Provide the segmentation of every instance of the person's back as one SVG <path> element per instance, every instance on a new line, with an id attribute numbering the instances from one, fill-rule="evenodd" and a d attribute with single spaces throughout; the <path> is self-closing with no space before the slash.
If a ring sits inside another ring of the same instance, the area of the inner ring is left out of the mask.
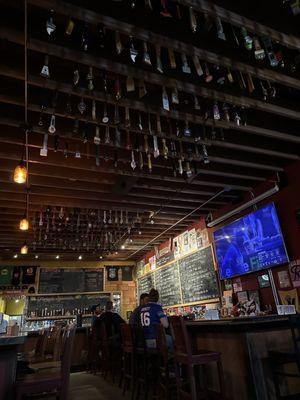
<path id="1" fill-rule="evenodd" d="M 117 335 L 119 336 L 120 334 L 120 325 L 125 322 L 121 317 L 120 315 L 114 312 L 113 311 L 113 303 L 109 300 L 106 305 L 106 311 L 100 315 L 95 322 L 94 326 L 97 332 L 97 335 L 100 339 L 101 326 L 102 322 L 105 325 L 107 336 L 110 337 Z"/>
<path id="2" fill-rule="evenodd" d="M 140 303 L 133 311 L 130 316 L 129 323 L 131 325 L 136 325 L 141 326 L 141 321 L 140 314 L 141 310 L 148 302 L 149 297 L 148 293 L 142 293 L 140 297 Z"/>
<path id="3" fill-rule="evenodd" d="M 149 302 L 143 307 L 142 307 L 140 312 L 141 324 L 143 328 L 144 336 L 148 347 L 156 347 L 155 332 L 154 325 L 160 323 L 166 328 L 168 327 L 168 321 L 166 316 L 163 310 L 161 305 L 157 303 L 159 296 L 158 291 L 152 288 L 149 293 Z"/>

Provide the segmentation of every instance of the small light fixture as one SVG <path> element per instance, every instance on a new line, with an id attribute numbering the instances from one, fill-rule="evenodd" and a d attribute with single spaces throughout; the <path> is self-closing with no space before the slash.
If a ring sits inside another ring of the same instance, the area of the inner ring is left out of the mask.
<path id="1" fill-rule="evenodd" d="M 79 255 L 78 258 L 78 260 L 82 260 L 82 255 Z"/>
<path id="2" fill-rule="evenodd" d="M 12 257 L 16 259 L 17 257 L 18 259 L 18 255 L 16 254 Z"/>
<path id="3" fill-rule="evenodd" d="M 98 257 L 101 259 L 103 259 L 103 256 Z"/>
<path id="4" fill-rule="evenodd" d="M 27 254 L 28 252 L 28 247 L 25 241 L 23 245 L 21 248 L 21 251 L 20 249 L 21 254 Z"/>
<path id="5" fill-rule="evenodd" d="M 115 254 L 118 255 L 118 251 L 115 251 Z"/>
<path id="6" fill-rule="evenodd" d="M 125 249 L 125 245 L 123 245 L 125 244 L 121 245 L 121 249 L 124 250 Z"/>
<path id="7" fill-rule="evenodd" d="M 13 178 L 15 183 L 22 184 L 23 184 L 26 182 L 27 178 L 27 169 L 22 159 L 19 164 L 15 167 L 14 172 Z"/>
<path id="8" fill-rule="evenodd" d="M 141 235 L 142 233 L 142 231 L 138 231 L 138 234 Z"/>
<path id="9" fill-rule="evenodd" d="M 16 298 L 15 303 L 18 303 L 19 301 L 19 299 L 17 299 Z"/>
<path id="10" fill-rule="evenodd" d="M 57 254 L 55 258 L 58 259 L 61 257 L 58 255 Z"/>
<path id="11" fill-rule="evenodd" d="M 21 219 L 19 225 L 19 229 L 22 231 L 27 231 L 29 228 L 29 222 L 27 218 L 25 217 Z"/>
<path id="12" fill-rule="evenodd" d="M 37 255 L 35 255 L 35 259 L 38 259 L 40 257 Z"/>
<path id="13" fill-rule="evenodd" d="M 133 241 L 132 237 L 131 239 L 130 237 L 129 242 L 132 243 Z"/>

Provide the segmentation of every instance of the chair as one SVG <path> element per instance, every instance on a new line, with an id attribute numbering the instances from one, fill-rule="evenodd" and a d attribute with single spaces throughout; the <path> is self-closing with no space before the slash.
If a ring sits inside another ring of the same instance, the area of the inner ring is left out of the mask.
<path id="1" fill-rule="evenodd" d="M 282 395 L 280 388 L 280 377 L 300 378 L 300 315 L 296 314 L 297 315 L 289 315 L 289 323 L 291 331 L 294 351 L 269 351 L 269 359 L 272 372 L 275 390 L 276 395 L 277 399 L 283 399 L 300 398 L 300 393 L 292 395 Z M 291 373 L 283 371 L 283 367 L 288 365 L 295 364 L 298 370 L 298 373 Z"/>
<path id="2" fill-rule="evenodd" d="M 131 390 L 131 399 L 133 400 L 135 392 L 136 387 L 137 367 L 135 363 L 134 352 L 134 342 L 133 333 L 130 325 L 126 324 L 121 324 L 121 334 L 123 355 L 122 358 L 122 373 L 119 386 L 122 387 L 122 392 L 124 396 L 127 390 Z"/>
<path id="3" fill-rule="evenodd" d="M 88 338 L 88 344 L 87 365 L 87 370 L 94 374 L 95 375 L 100 367 L 100 341 L 98 340 L 96 328 L 92 327 L 90 334 Z"/>
<path id="4" fill-rule="evenodd" d="M 21 400 L 24 395 L 33 395 L 48 392 L 54 392 L 59 400 L 67 400 L 67 396 L 69 387 L 69 381 L 71 361 L 72 351 L 76 328 L 74 325 L 65 331 L 63 337 L 63 354 L 60 368 L 45 370 L 32 374 L 23 376 L 20 380 L 16 382 L 16 400 Z"/>
<path id="5" fill-rule="evenodd" d="M 215 394 L 220 399 L 225 399 L 225 393 L 223 371 L 221 360 L 221 354 L 218 352 L 202 350 L 196 352 L 196 354 L 192 352 L 192 349 L 186 326 L 182 317 L 180 316 L 172 316 L 169 319 L 174 345 L 175 370 L 178 398 L 188 400 L 209 399 L 210 392 L 207 387 L 205 366 L 212 363 L 216 363 L 217 364 L 220 392 Z M 201 386 L 199 385 L 200 381 L 195 376 L 195 368 L 201 369 L 201 377 L 203 381 Z M 187 375 L 184 380 L 183 377 L 179 372 L 183 366 L 186 368 Z"/>
<path id="6" fill-rule="evenodd" d="M 165 329 L 162 324 L 155 324 L 154 329 L 155 327 L 155 334 L 158 354 L 159 360 L 159 366 L 158 383 L 159 393 L 162 397 L 160 398 L 168 400 L 171 399 L 172 394 L 174 387 L 174 382 L 172 382 L 170 371 L 170 367 L 174 369 L 174 359 L 173 354 L 169 352 L 166 339 Z"/>

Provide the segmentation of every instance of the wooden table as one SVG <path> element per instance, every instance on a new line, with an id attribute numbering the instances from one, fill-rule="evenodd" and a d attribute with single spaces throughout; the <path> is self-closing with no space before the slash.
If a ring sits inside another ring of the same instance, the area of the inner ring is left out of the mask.
<path id="1" fill-rule="evenodd" d="M 14 400 L 13 387 L 15 380 L 16 375 L 17 357 L 18 347 L 25 342 L 26 335 L 14 336 L 0 336 L 0 400 Z"/>
<path id="2" fill-rule="evenodd" d="M 264 317 L 222 320 L 218 321 L 194 321 L 186 323 L 194 348 L 218 351 L 222 353 L 222 358 L 227 394 L 231 400 L 271 400 L 276 399 L 272 377 L 267 353 L 271 350 L 288 350 L 293 351 L 293 346 L 291 334 L 287 317 L 272 316 Z M 291 382 L 284 388 L 287 393 L 296 392 L 300 392 L 300 380 Z M 209 385 L 214 389 L 218 388 L 216 371 L 209 367 Z"/>

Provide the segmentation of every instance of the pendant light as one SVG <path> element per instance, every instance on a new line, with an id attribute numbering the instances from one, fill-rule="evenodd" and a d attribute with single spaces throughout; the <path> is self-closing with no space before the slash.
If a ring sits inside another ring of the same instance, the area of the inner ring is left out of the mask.
<path id="1" fill-rule="evenodd" d="M 19 225 L 19 229 L 22 231 L 28 231 L 29 229 L 29 222 L 26 216 L 23 216 L 25 217 L 21 219 Z"/>
<path id="2" fill-rule="evenodd" d="M 27 169 L 25 165 L 23 160 L 21 160 L 19 164 L 15 167 L 13 178 L 15 183 L 22 184 L 24 184 L 27 180 Z"/>
<path id="3" fill-rule="evenodd" d="M 26 242 L 26 240 L 20 250 L 20 253 L 23 254 L 28 254 L 28 247 Z"/>

